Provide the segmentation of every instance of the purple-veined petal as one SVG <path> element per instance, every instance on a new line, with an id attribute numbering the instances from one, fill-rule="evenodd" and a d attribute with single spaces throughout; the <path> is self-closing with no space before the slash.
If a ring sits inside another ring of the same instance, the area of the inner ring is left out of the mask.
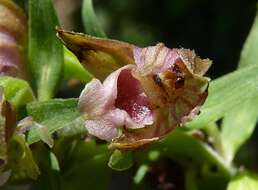
<path id="1" fill-rule="evenodd" d="M 164 46 L 164 44 L 160 43 L 155 46 L 152 46 L 144 48 L 134 48 L 134 57 L 137 68 L 140 73 L 144 75 L 152 74 L 155 75 L 155 74 L 163 72 L 167 70 L 174 64 L 175 64 L 176 60 L 180 58 L 180 57 L 177 51 L 173 49 L 172 50 Z"/>

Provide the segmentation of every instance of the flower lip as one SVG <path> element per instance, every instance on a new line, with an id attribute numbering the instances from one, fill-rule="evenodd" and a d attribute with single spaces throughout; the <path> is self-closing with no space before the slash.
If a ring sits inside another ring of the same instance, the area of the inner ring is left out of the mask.
<path id="1" fill-rule="evenodd" d="M 117 89 L 117 96 L 115 104 L 115 108 L 116 107 L 120 109 L 125 110 L 136 123 L 142 123 L 146 125 L 149 124 L 149 125 L 153 123 L 152 112 L 151 106 L 147 96 L 144 91 L 139 81 L 135 78 L 133 76 L 130 69 L 124 69 L 126 70 L 122 70 L 118 78 Z"/>
<path id="2" fill-rule="evenodd" d="M 132 73 L 135 66 L 133 65 L 129 65 L 121 68 L 110 75 L 102 84 L 99 80 L 95 79 L 88 83 L 82 93 L 79 99 L 79 107 L 86 120 L 86 127 L 89 133 L 102 139 L 106 140 L 110 140 L 117 137 L 118 133 L 117 129 L 122 127 L 135 129 L 136 128 L 142 128 L 153 123 L 153 113 L 148 99 L 141 86 L 140 82 L 133 77 Z"/>

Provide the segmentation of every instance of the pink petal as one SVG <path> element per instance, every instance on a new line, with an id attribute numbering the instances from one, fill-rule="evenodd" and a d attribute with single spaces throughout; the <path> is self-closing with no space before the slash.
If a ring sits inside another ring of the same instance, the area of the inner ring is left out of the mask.
<path id="1" fill-rule="evenodd" d="M 176 60 L 180 58 L 180 56 L 176 50 L 174 49 L 170 49 L 164 46 L 164 44 L 160 43 L 155 46 L 152 46 L 144 48 L 135 47 L 133 52 L 134 54 L 134 59 L 139 71 L 145 75 L 150 74 L 155 74 L 163 72 L 167 70 L 174 64 L 175 64 Z"/>
<path id="2" fill-rule="evenodd" d="M 95 79 L 94 79 L 86 85 L 79 98 L 79 106 L 80 110 L 84 115 L 85 118 L 91 118 L 105 113 L 106 112 L 105 107 L 106 101 L 107 103 L 107 98 L 103 86 L 99 80 Z"/>
<path id="3" fill-rule="evenodd" d="M 101 118 L 97 118 L 94 120 L 86 120 L 85 122 L 85 126 L 87 129 L 89 134 L 90 134 L 99 138 L 103 140 L 108 140 L 108 141 L 113 139 L 117 137 L 118 133 L 117 127 L 116 129 L 114 125 L 111 121 L 102 119 Z"/>
<path id="4" fill-rule="evenodd" d="M 125 126 L 129 128 L 142 128 L 153 123 L 153 117 L 149 102 L 139 82 L 132 76 L 131 72 L 135 65 L 128 65 L 123 67 L 110 75 L 105 80 L 102 85 L 100 81 L 96 79 L 94 79 L 89 83 L 86 86 L 81 95 L 79 99 L 79 104 L 81 112 L 84 114 L 85 119 L 92 120 L 102 117 L 103 120 L 111 122 L 115 128 Z"/>
<path id="5" fill-rule="evenodd" d="M 128 65 L 116 71 L 109 75 L 103 83 L 103 85 L 98 79 L 94 79 L 86 85 L 79 98 L 79 105 L 80 111 L 84 114 L 85 118 L 90 118 L 105 114 L 109 112 L 110 110 L 115 109 L 115 101 L 117 94 L 117 82 L 120 72 L 124 69 L 126 69 L 131 67 L 134 65 Z"/>

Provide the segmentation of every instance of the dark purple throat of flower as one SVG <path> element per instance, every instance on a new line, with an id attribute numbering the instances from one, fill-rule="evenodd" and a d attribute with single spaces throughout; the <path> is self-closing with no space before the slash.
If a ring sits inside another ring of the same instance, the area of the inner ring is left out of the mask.
<path id="1" fill-rule="evenodd" d="M 137 123 L 150 123 L 150 125 L 153 121 L 152 112 L 151 106 L 149 100 L 142 87 L 139 81 L 133 77 L 133 76 L 130 69 L 125 69 L 127 70 L 122 70 L 118 78 L 117 87 L 117 97 L 115 103 L 115 107 L 126 111 L 133 120 Z"/>

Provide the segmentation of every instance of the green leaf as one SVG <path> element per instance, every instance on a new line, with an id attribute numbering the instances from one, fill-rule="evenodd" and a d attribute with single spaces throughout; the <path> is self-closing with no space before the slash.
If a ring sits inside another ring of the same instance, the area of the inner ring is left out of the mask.
<path id="1" fill-rule="evenodd" d="M 194 131 L 190 133 L 186 133 L 179 128 L 170 133 L 165 139 L 154 144 L 153 148 L 161 151 L 162 155 L 178 161 L 181 163 L 188 163 L 190 159 L 192 165 L 207 165 L 211 168 L 216 167 L 218 172 L 226 178 L 230 177 L 235 172 L 233 167 L 224 162 L 223 158 L 213 149 L 193 134 Z"/>
<path id="2" fill-rule="evenodd" d="M 252 27 L 250 32 L 248 36 L 241 52 L 241 56 L 240 60 L 239 65 L 240 68 L 248 66 L 257 65 L 258 63 L 258 55 L 257 51 L 258 43 L 258 3 L 257 5 L 257 10 L 255 19 Z"/>
<path id="3" fill-rule="evenodd" d="M 61 160 L 62 167 L 62 190 L 69 190 L 73 189 L 80 190 L 85 190 L 85 188 L 90 189 L 107 189 L 110 182 L 111 174 L 111 169 L 107 165 L 108 160 L 110 155 L 106 144 L 96 144 L 93 140 L 89 141 L 84 141 L 77 138 L 72 141 L 73 142 L 63 144 L 57 147 L 61 152 L 59 150 L 58 159 Z M 62 151 L 65 149 L 67 151 Z"/>
<path id="4" fill-rule="evenodd" d="M 247 173 L 243 173 L 245 174 L 241 174 L 232 179 L 230 183 L 228 185 L 227 190 L 257 190 L 258 188 L 258 176 L 255 174 Z"/>
<path id="5" fill-rule="evenodd" d="M 92 79 L 92 75 L 82 66 L 78 60 L 75 55 L 66 48 L 65 47 L 64 56 L 64 79 L 67 80 L 72 79 L 76 79 L 82 82 L 86 83 L 88 82 Z"/>
<path id="6" fill-rule="evenodd" d="M 124 152 L 118 151 L 120 150 L 115 150 L 111 156 L 108 165 L 109 167 L 115 170 L 120 171 L 126 170 L 130 168 L 133 164 L 133 160 L 132 153 L 131 151 Z"/>
<path id="7" fill-rule="evenodd" d="M 0 86 L 3 87 L 4 91 L 5 99 L 15 106 L 16 109 L 19 109 L 20 107 L 25 105 L 30 102 L 35 100 L 33 93 L 30 87 L 27 82 L 21 79 L 9 77 L 7 76 L 1 76 L 0 79 Z"/>
<path id="8" fill-rule="evenodd" d="M 106 36 L 106 35 L 100 24 L 94 11 L 92 0 L 83 0 L 82 7 L 82 17 L 83 25 L 87 34 L 98 37 L 102 37 L 105 38 Z"/>
<path id="9" fill-rule="evenodd" d="M 233 159 L 235 154 L 240 147 L 252 134 L 256 125 L 258 113 L 258 108 L 257 110 L 258 104 L 258 99 L 254 99 L 251 101 L 249 101 L 233 110 L 228 114 L 227 114 L 223 120 L 222 125 L 221 137 L 222 141 L 223 149 L 223 155 L 227 161 L 227 162 L 231 162 Z"/>
<path id="10" fill-rule="evenodd" d="M 37 90 L 37 95 L 39 100 L 47 100 L 53 97 L 62 76 L 63 62 L 63 47 L 56 37 L 55 27 L 58 26 L 58 20 L 51 0 L 29 0 L 29 41 L 28 45 L 29 63 L 29 67 L 31 74 L 33 83 Z"/>
<path id="11" fill-rule="evenodd" d="M 258 81 L 258 76 L 257 74 L 258 70 L 258 66 L 250 66 L 250 67 L 235 71 L 217 79 L 211 82 L 209 89 L 209 94 L 207 99 L 204 105 L 201 110 L 201 114 L 198 116 L 191 122 L 186 125 L 189 128 L 199 128 L 204 127 L 210 123 L 216 121 L 224 116 L 232 110 L 236 106 L 254 97 L 258 96 L 258 87 L 257 89 Z"/>
<path id="12" fill-rule="evenodd" d="M 196 167 L 195 169 L 192 165 L 192 167 L 187 168 L 185 175 L 185 189 L 188 190 L 198 190 L 198 186 L 197 181 L 198 181 L 196 175 Z"/>
<path id="13" fill-rule="evenodd" d="M 223 147 L 223 152 L 225 159 L 230 163 L 233 159 L 235 154 L 240 147 L 252 134 L 255 128 L 258 117 L 258 96 L 257 96 L 241 104 L 228 113 L 224 118 L 222 124 L 222 130 L 221 134 Z M 239 65 L 239 69 L 254 65 L 258 65 L 258 56 L 257 52 L 258 46 L 258 11 L 255 20 L 249 35 L 244 45 L 241 55 Z"/>
<path id="14" fill-rule="evenodd" d="M 14 178 L 26 178 L 37 179 L 37 178 L 40 173 L 39 169 L 33 158 L 32 153 L 28 145 L 25 140 L 24 135 L 15 135 L 11 140 L 8 147 L 8 164 L 12 172 Z"/>
<path id="15" fill-rule="evenodd" d="M 84 126 L 84 122 L 83 119 L 80 119 L 80 114 L 77 107 L 77 103 L 78 103 L 77 99 L 54 99 L 52 100 L 40 102 L 36 102 L 29 104 L 28 103 L 27 110 L 28 114 L 33 117 L 34 121 L 35 121 L 40 124 L 47 127 L 50 134 L 51 134 L 56 131 L 65 127 L 68 127 L 72 125 L 80 126 Z M 40 135 L 37 130 L 37 128 L 34 128 L 30 130 L 28 134 L 27 141 L 30 144 L 36 142 L 40 140 Z"/>
<path id="16" fill-rule="evenodd" d="M 45 146 L 41 143 L 39 143 L 34 146 L 33 154 L 40 168 L 41 174 L 38 179 L 34 184 L 33 188 L 31 189 L 44 190 L 46 189 L 51 190 L 61 190 L 60 185 L 61 187 L 61 180 L 60 182 L 61 175 L 59 163 L 54 153 L 52 152 Z"/>

